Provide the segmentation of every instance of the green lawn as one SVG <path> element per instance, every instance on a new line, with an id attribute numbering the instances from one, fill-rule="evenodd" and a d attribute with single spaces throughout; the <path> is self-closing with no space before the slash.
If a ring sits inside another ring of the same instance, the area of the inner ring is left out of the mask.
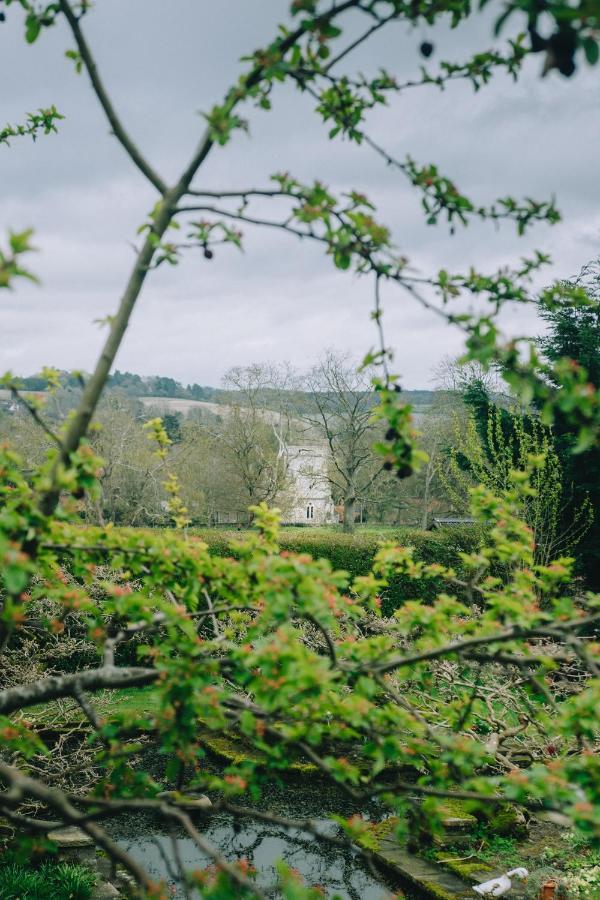
<path id="1" fill-rule="evenodd" d="M 89 696 L 100 717 L 108 717 L 118 714 L 126 714 L 143 716 L 157 712 L 159 705 L 159 695 L 153 685 L 132 690 L 122 689 L 111 691 L 105 690 Z M 87 720 L 78 704 L 73 700 L 55 701 L 33 706 L 28 709 L 23 717 L 38 727 L 44 727 L 49 728 L 58 723 L 63 727 L 69 725 L 85 724 Z"/>

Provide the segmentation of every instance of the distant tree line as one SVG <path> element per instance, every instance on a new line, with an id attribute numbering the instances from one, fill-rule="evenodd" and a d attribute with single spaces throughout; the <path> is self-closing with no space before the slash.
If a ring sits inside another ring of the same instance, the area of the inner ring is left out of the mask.
<path id="1" fill-rule="evenodd" d="M 309 372 L 299 374 L 287 366 L 257 364 L 231 369 L 220 388 L 181 384 L 173 378 L 114 371 L 98 417 L 100 427 L 89 436 L 93 447 L 107 463 L 101 477 L 103 497 L 83 513 L 88 520 L 121 524 L 157 525 L 165 523 L 165 497 L 161 479 L 163 466 L 155 463 L 143 423 L 160 414 L 170 442 L 169 463 L 177 473 L 194 523 L 201 525 L 249 521 L 248 507 L 263 501 L 281 506 L 292 503 L 293 486 L 281 458 L 281 445 L 317 441 L 327 446 L 331 461 L 327 478 L 334 502 L 340 507 L 345 531 L 363 523 L 428 527 L 435 516 L 467 515 L 470 486 L 480 482 L 500 491 L 506 488 L 512 468 L 525 468 L 529 454 L 545 454 L 547 464 L 537 471 L 538 500 L 528 506 L 540 558 L 576 551 L 580 572 L 594 589 L 600 585 L 600 450 L 595 446 L 573 456 L 575 437 L 568 421 L 558 409 L 552 429 L 546 426 L 534 404 L 527 410 L 499 390 L 499 378 L 475 365 L 461 366 L 447 358 L 436 368 L 436 390 L 406 391 L 415 409 L 419 445 L 429 458 L 420 471 L 400 480 L 373 454 L 373 446 L 382 436 L 372 417 L 374 398 L 368 373 L 357 373 L 353 360 L 329 350 Z M 591 303 L 574 308 L 569 302 L 539 308 L 548 328 L 537 343 L 549 362 L 564 358 L 586 371 L 591 385 L 600 384 L 600 317 L 595 303 L 600 294 L 600 266 L 591 263 L 571 285 L 586 291 Z M 33 466 L 42 457 L 44 437 L 26 415 L 0 419 L 0 434 L 7 430 Z M 82 376 L 62 371 L 45 414 L 57 424 L 66 419 L 81 390 Z M 224 407 L 221 415 L 199 407 L 187 415 L 138 402 L 142 397 L 179 398 L 217 402 Z M 22 378 L 23 387 L 34 392 L 48 389 L 48 378 L 41 375 Z"/>
<path id="2" fill-rule="evenodd" d="M 156 396 L 208 401 L 214 401 L 221 392 L 218 388 L 200 385 L 195 383 L 184 386 L 181 382 L 166 376 L 142 376 L 129 372 L 122 372 L 118 369 L 110 375 L 107 384 L 107 390 L 113 390 L 117 389 L 131 396 Z M 23 389 L 29 391 L 46 391 L 49 386 L 49 379 L 41 375 L 32 375 L 19 378 Z M 81 386 L 82 376 L 66 371 L 60 371 L 60 381 L 63 388 L 77 388 Z"/>
<path id="3" fill-rule="evenodd" d="M 143 397 L 154 396 L 158 397 L 216 402 L 227 402 L 230 393 L 227 389 L 193 383 L 185 385 L 170 376 L 143 376 L 127 371 L 123 372 L 118 369 L 108 377 L 107 390 L 119 390 L 133 397 Z M 429 407 L 435 399 L 436 390 L 418 389 L 404 392 L 415 408 Z M 46 391 L 49 387 L 49 380 L 41 374 L 18 377 L 23 391 Z M 64 370 L 60 372 L 60 385 L 66 389 L 79 389 L 86 376 Z M 268 408 L 276 408 L 280 397 L 280 392 L 269 385 L 263 385 L 259 392 L 263 404 Z M 303 391 L 295 391 L 295 400 L 299 410 L 303 407 Z"/>

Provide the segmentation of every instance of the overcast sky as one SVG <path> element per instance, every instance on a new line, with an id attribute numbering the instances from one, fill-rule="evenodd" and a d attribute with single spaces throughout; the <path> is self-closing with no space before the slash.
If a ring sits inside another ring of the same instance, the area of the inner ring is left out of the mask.
<path id="1" fill-rule="evenodd" d="M 364 190 L 378 206 L 378 217 L 392 227 L 396 244 L 419 272 L 430 273 L 443 266 L 461 272 L 473 263 L 482 271 L 515 261 L 535 248 L 547 250 L 554 260 L 543 279 L 571 276 L 600 251 L 600 157 L 599 72 L 585 66 L 569 81 L 556 74 L 540 79 L 540 57 L 530 60 L 518 85 L 502 75 L 478 94 L 461 82 L 441 92 L 429 87 L 409 92 L 369 119 L 369 132 L 395 155 L 435 163 L 471 198 L 482 203 L 510 193 L 544 199 L 555 195 L 565 220 L 556 227 L 539 226 L 520 240 L 508 226 L 475 225 L 451 237 L 446 227 L 426 227 L 417 197 L 401 174 L 391 172 L 366 148 L 329 140 L 308 99 L 287 88 L 276 90 L 271 114 L 249 109 L 250 137 L 239 134 L 227 148 L 214 150 L 197 182 L 208 189 L 265 186 L 271 173 L 286 170 L 303 179 L 321 178 L 334 190 Z M 114 311 L 133 260 L 131 242 L 156 197 L 113 138 L 84 75 L 77 76 L 63 52 L 73 45 L 62 22 L 30 47 L 22 40 L 22 17 L 15 4 L 0 27 L 0 76 L 3 89 L 0 124 L 23 121 L 25 112 L 54 103 L 65 116 L 57 135 L 0 148 L 0 229 L 35 227 L 38 252 L 31 264 L 42 280 L 40 288 L 23 284 L 0 297 L 0 369 L 28 375 L 44 365 L 91 370 L 104 335 L 95 321 Z M 176 268 L 161 267 L 148 281 L 116 363 L 120 369 L 216 385 L 229 366 L 286 359 L 302 369 L 326 348 L 335 347 L 360 357 L 376 341 L 369 318 L 372 296 L 370 282 L 335 270 L 319 248 L 296 244 L 286 235 L 245 229 L 245 253 L 220 248 L 211 263 L 192 253 Z M 85 29 L 117 109 L 149 159 L 167 180 L 176 178 L 203 129 L 199 113 L 217 103 L 241 69 L 240 57 L 266 43 L 285 16 L 289 0 L 98 0 Z M 443 355 L 458 353 L 461 339 L 396 291 L 387 290 L 385 300 L 388 334 L 406 387 L 428 387 L 433 368 Z M 405 78 L 415 74 L 422 61 L 417 47 L 426 35 L 436 43 L 435 59 L 461 61 L 492 44 L 490 20 L 480 19 L 457 31 L 391 28 L 356 55 L 355 67 L 372 74 L 380 65 Z M 521 332 L 540 329 L 530 311 L 515 311 L 508 327 Z"/>

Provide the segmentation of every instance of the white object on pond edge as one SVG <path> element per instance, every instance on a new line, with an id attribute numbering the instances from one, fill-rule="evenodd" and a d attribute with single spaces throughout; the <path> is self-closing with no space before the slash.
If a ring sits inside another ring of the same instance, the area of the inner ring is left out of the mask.
<path id="1" fill-rule="evenodd" d="M 499 897 L 503 896 L 511 889 L 512 885 L 511 878 L 515 877 L 525 881 L 529 874 L 526 868 L 520 867 L 509 871 L 502 875 L 480 884 L 473 887 L 474 891 L 482 896 Z"/>

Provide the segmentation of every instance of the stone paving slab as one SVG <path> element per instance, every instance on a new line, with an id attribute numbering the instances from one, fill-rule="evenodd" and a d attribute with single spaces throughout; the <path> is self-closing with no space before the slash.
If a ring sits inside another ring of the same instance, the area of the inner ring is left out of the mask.
<path id="1" fill-rule="evenodd" d="M 411 884 L 425 895 L 438 900 L 463 900 L 463 898 L 476 898 L 472 886 L 452 873 L 421 857 L 409 853 L 400 847 L 395 840 L 383 838 L 375 855 L 389 868 L 397 872 L 401 879 Z"/>

